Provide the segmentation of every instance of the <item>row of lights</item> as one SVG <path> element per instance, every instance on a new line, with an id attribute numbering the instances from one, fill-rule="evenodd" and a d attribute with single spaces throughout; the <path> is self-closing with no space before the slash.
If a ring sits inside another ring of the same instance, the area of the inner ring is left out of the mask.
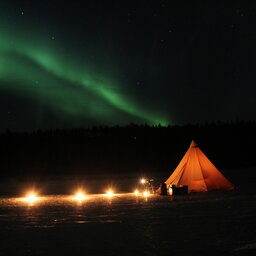
<path id="1" fill-rule="evenodd" d="M 24 199 L 24 201 L 30 202 L 34 202 L 38 200 L 39 200 L 39 198 L 35 192 L 30 192 Z M 86 198 L 86 194 L 82 191 L 78 191 L 72 198 L 75 200 L 81 201 L 85 199 Z M 111 197 L 115 195 L 114 194 L 113 190 L 107 190 L 105 194 L 107 197 Z"/>
<path id="2" fill-rule="evenodd" d="M 30 192 L 24 199 L 25 201 L 30 202 L 34 202 L 38 200 L 39 198 L 34 192 Z M 80 201 L 84 200 L 86 197 L 85 193 L 81 190 L 80 189 L 73 197 L 73 199 Z M 148 197 L 150 194 L 148 190 L 140 191 L 136 189 L 134 192 L 135 197 L 136 196 L 140 196 L 141 195 L 145 197 Z M 112 189 L 108 189 L 105 193 L 106 196 L 110 198 L 114 196 L 115 195 Z M 140 181 L 141 184 L 145 185 L 147 182 L 147 180 L 143 178 Z"/>
<path id="3" fill-rule="evenodd" d="M 23 200 L 31 203 L 36 201 L 40 199 L 39 198 L 36 193 L 32 192 L 31 191 Z M 83 191 L 79 191 L 71 198 L 78 201 L 82 201 L 82 200 L 86 199 L 86 195 Z M 141 195 L 145 197 L 147 197 L 151 194 L 146 190 L 142 192 L 139 191 L 139 190 L 135 190 L 134 193 L 135 196 L 139 196 Z M 105 192 L 105 196 L 110 198 L 114 196 L 115 196 L 114 191 L 112 190 L 108 190 Z"/>

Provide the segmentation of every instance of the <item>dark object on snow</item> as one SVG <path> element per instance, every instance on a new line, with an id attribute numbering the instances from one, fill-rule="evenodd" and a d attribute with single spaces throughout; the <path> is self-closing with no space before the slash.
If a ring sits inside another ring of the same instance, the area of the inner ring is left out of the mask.
<path id="1" fill-rule="evenodd" d="M 172 190 L 172 195 L 188 195 L 188 186 L 186 185 L 177 187 L 174 185 L 171 186 Z"/>
<path id="2" fill-rule="evenodd" d="M 159 191 L 160 189 L 159 194 L 162 195 L 167 195 L 167 188 L 165 183 L 164 182 L 160 184 L 160 186 Z"/>

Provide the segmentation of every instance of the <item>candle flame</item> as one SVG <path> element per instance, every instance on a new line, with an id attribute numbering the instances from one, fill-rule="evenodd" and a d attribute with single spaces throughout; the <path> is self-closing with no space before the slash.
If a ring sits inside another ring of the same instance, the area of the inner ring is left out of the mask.
<path id="1" fill-rule="evenodd" d="M 148 197 L 149 196 L 149 192 L 148 191 L 144 191 L 143 193 L 144 197 Z"/>
<path id="2" fill-rule="evenodd" d="M 80 201 L 85 199 L 85 194 L 81 191 L 80 191 L 76 193 L 75 198 L 75 199 Z"/>
<path id="3" fill-rule="evenodd" d="M 134 192 L 134 193 L 137 197 L 139 195 L 139 191 L 136 189 Z"/>
<path id="4" fill-rule="evenodd" d="M 31 202 L 31 203 L 36 201 L 37 199 L 38 201 L 38 197 L 33 193 L 30 193 L 30 195 L 29 193 L 25 199 L 25 201 L 30 202 Z"/>
<path id="5" fill-rule="evenodd" d="M 106 191 L 106 196 L 111 197 L 114 195 L 113 191 L 114 190 L 110 189 Z"/>
<path id="6" fill-rule="evenodd" d="M 146 179 L 144 178 L 143 177 L 140 181 L 141 184 L 145 184 L 146 183 Z"/>

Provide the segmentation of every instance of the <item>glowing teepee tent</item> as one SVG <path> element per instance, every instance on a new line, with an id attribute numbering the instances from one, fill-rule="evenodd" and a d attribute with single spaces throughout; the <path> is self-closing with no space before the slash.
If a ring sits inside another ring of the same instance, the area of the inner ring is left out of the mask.
<path id="1" fill-rule="evenodd" d="M 176 185 L 177 187 L 187 185 L 189 191 L 205 191 L 223 189 L 229 190 L 234 189 L 234 185 L 225 178 L 211 162 L 206 156 L 199 148 L 193 140 L 188 150 L 177 167 L 171 175 L 166 181 L 167 186 Z"/>

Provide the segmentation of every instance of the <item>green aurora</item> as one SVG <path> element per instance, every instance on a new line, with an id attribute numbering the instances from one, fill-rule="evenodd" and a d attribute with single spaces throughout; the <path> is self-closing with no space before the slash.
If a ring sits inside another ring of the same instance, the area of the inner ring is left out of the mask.
<path id="1" fill-rule="evenodd" d="M 137 123 L 153 125 L 168 125 L 170 121 L 164 118 L 165 114 L 149 107 L 143 104 L 143 100 L 138 100 L 138 97 L 134 97 L 123 88 L 113 78 L 114 75 L 109 72 L 111 77 L 94 71 L 88 63 L 79 64 L 75 57 L 59 48 L 55 40 L 51 40 L 42 33 L 38 35 L 32 32 L 30 28 L 24 28 L 17 31 L 11 26 L 5 25 L 0 28 L 0 86 L 1 90 L 9 92 L 23 99 L 38 102 L 44 107 L 48 108 L 56 118 L 60 118 L 68 122 L 75 119 L 80 120 L 83 127 L 83 120 L 90 120 L 90 125 L 96 124 L 111 125 L 122 125 L 130 123 Z M 85 58 L 82 53 L 82 58 Z"/>

